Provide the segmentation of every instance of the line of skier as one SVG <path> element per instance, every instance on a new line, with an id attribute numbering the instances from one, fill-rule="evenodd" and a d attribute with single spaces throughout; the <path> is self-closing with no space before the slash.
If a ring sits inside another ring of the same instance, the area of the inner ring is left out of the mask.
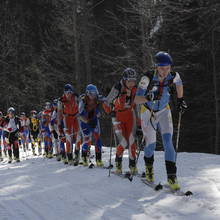
<path id="1" fill-rule="evenodd" d="M 117 144 L 115 162 L 116 168 L 115 172 L 118 174 L 122 173 L 122 162 L 124 149 L 128 149 L 129 153 L 129 166 L 131 174 L 134 175 L 138 172 L 137 167 L 137 147 L 136 134 L 141 128 L 145 145 L 144 150 L 144 158 L 146 170 L 146 180 L 150 182 L 154 182 L 154 153 L 156 146 L 156 134 L 158 130 L 161 133 L 165 155 L 165 162 L 168 182 L 171 188 L 175 190 L 180 188 L 179 184 L 177 180 L 176 155 L 172 140 L 173 134 L 173 125 L 171 112 L 169 104 L 171 92 L 175 87 L 177 95 L 178 109 L 181 115 L 187 108 L 183 96 L 183 85 L 179 74 L 170 70 L 173 63 L 171 56 L 168 53 L 160 51 L 155 56 L 155 70 L 144 73 L 139 82 L 137 82 L 138 76 L 135 70 L 131 68 L 126 68 L 123 72 L 121 80 L 113 86 L 109 94 L 105 97 L 101 95 L 95 85 L 90 84 L 85 88 L 85 93 L 79 96 L 70 83 L 64 86 L 64 93 L 60 98 L 46 103 L 44 109 L 38 113 L 34 110 L 32 111 L 29 119 L 23 111 L 19 118 L 15 114 L 15 110 L 12 106 L 8 109 L 6 118 L 0 111 L 0 130 L 1 140 L 0 159 L 3 153 L 8 154 L 8 162 L 11 163 L 12 159 L 12 152 L 16 161 L 19 162 L 19 139 L 21 139 L 20 144 L 27 153 L 29 144 L 31 143 L 33 154 L 36 155 L 36 147 L 38 150 L 38 154 L 42 154 L 42 146 L 44 146 L 44 153 L 46 157 L 51 158 L 56 155 L 58 161 L 62 160 L 64 163 L 77 166 L 80 161 L 80 149 L 82 162 L 84 166 L 88 166 L 90 149 L 91 144 L 95 144 L 95 157 L 97 166 L 103 166 L 102 155 L 102 142 L 100 136 L 100 108 L 102 107 L 106 113 L 111 116 L 113 129 Z"/>

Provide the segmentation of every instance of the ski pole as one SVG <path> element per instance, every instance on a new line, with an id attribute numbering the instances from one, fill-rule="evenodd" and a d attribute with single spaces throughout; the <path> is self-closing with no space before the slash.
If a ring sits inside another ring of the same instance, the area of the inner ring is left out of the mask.
<path id="1" fill-rule="evenodd" d="M 113 122 L 112 124 L 111 132 L 110 141 L 110 153 L 109 166 L 109 175 L 108 176 L 110 177 L 111 170 L 112 166 L 111 162 L 112 152 L 112 141 L 113 143 L 112 139 L 114 138 L 112 138 L 114 130 L 113 132 Z"/>
<path id="2" fill-rule="evenodd" d="M 176 146 L 176 158 L 177 160 L 177 155 L 179 144 L 179 140 L 180 132 L 181 120 L 182 114 L 183 113 L 179 112 L 178 121 L 177 131 Z"/>
<path id="3" fill-rule="evenodd" d="M 141 151 L 141 147 L 139 145 L 139 139 L 137 138 L 138 151 L 136 160 L 135 161 L 135 168 L 138 162 L 139 156 Z M 134 175 L 135 174 L 130 174 L 132 175 L 128 176 L 128 179 L 132 182 Z M 142 137 L 141 144 L 142 145 L 144 141 L 144 137 Z"/>

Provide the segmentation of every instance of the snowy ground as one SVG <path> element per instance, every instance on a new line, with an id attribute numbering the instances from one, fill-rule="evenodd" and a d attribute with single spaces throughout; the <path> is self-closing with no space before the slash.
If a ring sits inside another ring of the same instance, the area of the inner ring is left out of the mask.
<path id="1" fill-rule="evenodd" d="M 178 174 L 182 189 L 194 191 L 193 197 L 179 197 L 162 191 L 157 193 L 142 183 L 137 177 L 131 182 L 114 175 L 108 176 L 108 170 L 98 168 L 90 169 L 81 166 L 75 167 L 64 164 L 53 159 L 48 159 L 30 156 L 19 163 L 8 164 L 6 163 L 0 163 L 0 220 L 39 220 L 73 219 L 80 220 L 87 219 L 91 220 L 100 219 L 111 220 L 118 219 L 122 220 L 127 219 L 145 219 L 149 220 L 153 219 L 170 220 L 220 220 L 220 156 L 208 154 L 190 153 L 180 153 L 178 156 Z M 156 152 L 155 159 L 155 168 L 156 180 L 164 182 L 166 179 L 163 152 Z M 108 165 L 109 153 L 108 148 L 104 148 L 103 156 L 106 165 Z M 143 155 L 141 155 L 138 165 L 140 172 L 144 170 Z M 128 170 L 128 164 L 127 155 L 126 153 L 123 163 L 124 170 Z"/>

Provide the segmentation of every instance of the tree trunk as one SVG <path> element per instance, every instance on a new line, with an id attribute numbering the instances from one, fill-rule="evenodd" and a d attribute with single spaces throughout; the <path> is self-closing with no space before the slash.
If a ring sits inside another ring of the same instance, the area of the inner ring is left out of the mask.
<path id="1" fill-rule="evenodd" d="M 220 134 L 219 119 L 219 102 L 220 100 L 218 90 L 218 78 L 217 76 L 218 74 L 216 70 L 216 55 L 215 50 L 216 52 L 215 43 L 215 26 L 212 31 L 212 37 L 211 42 L 212 40 L 211 47 L 212 62 L 213 70 L 213 80 L 214 92 L 215 110 L 215 136 L 214 149 L 216 154 L 220 154 L 220 149 L 219 151 L 220 145 L 220 141 L 219 143 Z M 215 22 L 215 19 L 213 15 L 213 22 Z"/>
<path id="2" fill-rule="evenodd" d="M 80 75 L 79 52 L 78 32 L 77 27 L 77 1 L 73 0 L 73 28 L 74 40 L 73 44 L 74 54 L 74 74 L 73 72 L 74 78 L 73 76 L 76 91 L 79 91 L 80 87 L 80 79 L 79 75 Z"/>

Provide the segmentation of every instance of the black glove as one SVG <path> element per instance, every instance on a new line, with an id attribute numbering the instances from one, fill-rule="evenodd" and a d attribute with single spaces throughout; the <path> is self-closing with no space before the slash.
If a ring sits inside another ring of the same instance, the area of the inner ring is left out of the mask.
<path id="1" fill-rule="evenodd" d="M 88 124 L 91 128 L 95 128 L 97 125 L 97 121 L 95 119 L 91 119 L 88 123 Z"/>
<path id="2" fill-rule="evenodd" d="M 136 135 L 138 136 L 142 136 L 143 135 L 141 127 L 137 126 L 139 127 L 136 129 Z"/>
<path id="3" fill-rule="evenodd" d="M 181 98 L 177 98 L 178 110 L 179 112 L 183 114 L 188 107 L 183 97 Z"/>
<path id="4" fill-rule="evenodd" d="M 56 131 L 54 129 L 53 131 L 53 135 L 55 139 L 58 139 L 58 135 Z"/>
<path id="5" fill-rule="evenodd" d="M 148 101 L 153 101 L 155 98 L 155 96 L 153 92 L 148 92 L 145 96 Z"/>

